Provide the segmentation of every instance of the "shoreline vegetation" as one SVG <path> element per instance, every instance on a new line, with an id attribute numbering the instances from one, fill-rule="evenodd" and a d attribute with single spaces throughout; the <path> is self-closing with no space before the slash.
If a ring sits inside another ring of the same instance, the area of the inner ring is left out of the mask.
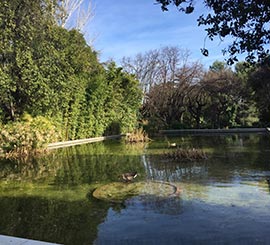
<path id="1" fill-rule="evenodd" d="M 203 150 L 199 149 L 191 148 L 183 149 L 185 148 L 177 148 L 170 151 L 165 152 L 162 154 L 162 158 L 167 159 L 174 160 L 172 161 L 185 160 L 191 161 L 200 160 L 204 160 L 208 158 L 206 154 Z"/>
<path id="2" fill-rule="evenodd" d="M 0 42 L 0 155 L 10 158 L 26 157 L 44 152 L 50 142 L 54 142 L 75 140 L 101 136 L 116 135 L 128 132 L 126 143 L 146 142 L 150 140 L 147 134 L 152 135 L 164 129 L 209 128 L 270 127 L 269 87 L 270 61 L 269 55 L 260 63 L 237 62 L 234 70 L 224 62 L 216 61 L 208 68 L 198 61 L 192 61 L 188 50 L 183 50 L 176 46 L 167 46 L 130 57 L 124 57 L 120 66 L 112 60 L 101 62 L 99 58 L 99 52 L 89 45 L 82 32 L 77 29 L 66 29 L 60 23 L 67 14 L 62 7 L 60 1 L 18 1 L 2 0 L 0 4 L 1 13 L 6 13 L 0 16 L 0 23 L 4 23 L 0 28 L 3 37 Z"/>
<path id="3" fill-rule="evenodd" d="M 2 129 L 0 133 L 0 159 L 26 159 L 30 157 L 37 157 L 48 153 L 50 150 L 65 147 L 89 143 L 92 143 L 110 139 L 115 139 L 125 137 L 125 144 L 131 143 L 129 144 L 148 142 L 150 141 L 150 139 L 145 131 L 141 128 L 135 129 L 131 133 L 88 138 L 66 141 L 62 141 L 61 133 L 57 132 L 57 128 L 50 121 L 45 118 L 40 116 L 33 119 L 30 115 L 26 114 L 20 122 L 16 122 L 2 126 Z"/>
<path id="4" fill-rule="evenodd" d="M 15 122 L 11 123 L 1 126 L 0 139 L 0 158 L 9 159 L 27 158 L 33 156 L 44 155 L 47 151 L 47 144 L 54 141 L 61 139 L 56 127 L 47 119 L 45 117 L 39 116 L 32 118 L 29 114 L 25 114 L 20 121 Z"/>
<path id="5" fill-rule="evenodd" d="M 127 133 L 125 138 L 125 142 L 128 143 L 132 144 L 135 143 L 142 143 L 151 141 L 151 140 L 148 136 L 148 134 L 141 128 L 137 128 L 139 129 L 136 129 L 130 133 Z"/>
<path id="6" fill-rule="evenodd" d="M 40 116 L 33 118 L 29 115 L 25 114 L 21 121 L 2 126 L 0 134 L 0 159 L 26 159 L 30 157 L 37 157 L 49 153 L 50 150 L 64 147 L 97 142 L 109 139 L 115 139 L 123 137 L 126 144 L 146 143 L 151 141 L 147 134 L 143 128 L 137 128 L 130 133 L 115 135 L 96 137 L 66 141 L 61 141 L 61 133 L 57 133 L 57 129 L 50 121 L 45 118 Z M 175 148 L 170 151 L 164 152 L 163 157 L 164 158 L 179 160 L 179 159 L 192 160 L 207 159 L 207 155 L 199 149 L 182 149 L 181 146 L 174 147 L 173 143 L 169 143 L 167 136 L 185 135 L 208 134 L 217 135 L 215 134 L 244 133 L 269 133 L 269 128 L 232 128 L 230 129 L 194 129 L 172 130 L 161 130 L 159 135 L 165 135 L 165 140 L 168 140 L 168 148 Z"/>

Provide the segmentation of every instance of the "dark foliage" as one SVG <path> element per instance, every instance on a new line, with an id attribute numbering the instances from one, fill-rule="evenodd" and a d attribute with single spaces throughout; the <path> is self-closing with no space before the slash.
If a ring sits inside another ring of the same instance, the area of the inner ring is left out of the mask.
<path id="1" fill-rule="evenodd" d="M 228 36 L 233 37 L 233 42 L 222 52 L 225 54 L 229 54 L 228 64 L 232 64 L 238 61 L 237 56 L 242 53 L 246 53 L 246 61 L 251 62 L 263 60 L 269 55 L 270 31 L 269 27 L 270 21 L 270 0 L 260 0 L 256 1 L 252 0 L 204 0 L 204 5 L 210 9 L 209 14 L 199 16 L 198 21 L 198 25 L 202 25 L 206 26 L 207 35 L 211 41 L 216 37 L 223 39 Z M 179 10 L 188 14 L 189 13 L 193 12 L 195 1 L 193 0 L 156 0 L 156 2 L 160 4 L 163 11 L 168 11 L 168 5 L 175 5 Z M 201 49 L 203 55 L 208 56 L 209 52 L 205 47 Z"/>

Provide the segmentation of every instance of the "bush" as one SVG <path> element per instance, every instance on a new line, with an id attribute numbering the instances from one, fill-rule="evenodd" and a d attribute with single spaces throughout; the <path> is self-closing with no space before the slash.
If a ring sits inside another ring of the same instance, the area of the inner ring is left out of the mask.
<path id="1" fill-rule="evenodd" d="M 29 115 L 24 115 L 21 121 L 15 122 L 2 126 L 2 129 L 0 133 L 0 153 L 7 158 L 13 157 L 15 158 L 19 157 L 23 157 L 40 152 L 45 151 L 48 143 L 56 141 L 61 137 L 57 132 L 56 128 L 51 121 L 41 116 L 33 118 Z"/>
<path id="2" fill-rule="evenodd" d="M 133 143 L 146 142 L 150 140 L 148 137 L 148 136 L 142 128 L 137 128 L 139 129 L 136 129 L 132 132 L 127 134 L 125 139 L 126 143 Z"/>

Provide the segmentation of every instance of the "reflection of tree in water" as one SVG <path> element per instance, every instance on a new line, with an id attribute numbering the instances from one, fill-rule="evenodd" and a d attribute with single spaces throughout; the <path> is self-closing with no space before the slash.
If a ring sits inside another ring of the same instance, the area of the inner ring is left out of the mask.
<path id="1" fill-rule="evenodd" d="M 91 244 L 96 239 L 97 233 L 97 226 L 105 219 L 109 206 L 105 203 L 100 203 L 97 205 L 92 201 L 87 200 L 73 201 L 68 201 L 25 196 L 27 197 L 0 197 L 0 214 L 1 220 L 0 233 L 8 235 L 38 240 L 55 242 L 67 245 L 82 244 Z"/>
<path id="2" fill-rule="evenodd" d="M 183 194 L 187 198 L 199 197 L 205 195 L 206 191 L 206 186 L 200 184 L 190 183 L 184 183 L 181 181 L 188 181 L 196 179 L 207 179 L 208 175 L 208 168 L 205 161 L 195 162 L 185 162 L 179 163 L 162 161 L 159 156 L 151 155 L 143 155 L 142 160 L 146 173 L 147 179 L 162 181 L 167 181 L 172 184 L 176 183 L 181 190 L 180 196 L 173 196 L 165 198 L 154 196 L 142 197 L 146 199 L 141 202 L 143 207 L 154 211 L 159 213 L 170 214 L 179 214 L 183 212 Z M 138 201 L 137 199 L 131 201 L 135 203 L 134 205 L 136 205 Z"/>
<path id="3" fill-rule="evenodd" d="M 185 137 L 189 146 L 205 149 L 209 149 L 212 154 L 208 154 L 208 159 L 201 161 L 193 161 L 187 162 L 162 160 L 158 154 L 146 155 L 142 156 L 142 160 L 146 174 L 148 179 L 171 181 L 171 182 L 180 181 L 193 181 L 201 183 L 218 182 L 231 182 L 239 180 L 239 178 L 246 180 L 247 179 L 254 180 L 256 173 L 263 171 L 268 175 L 270 171 L 269 158 L 270 160 L 269 136 L 265 135 L 251 134 L 236 135 L 202 136 Z M 175 138 L 174 140 L 179 144 L 181 138 Z"/>
<path id="4" fill-rule="evenodd" d="M 268 188 L 269 194 L 270 192 L 270 177 L 267 177 L 266 180 Z"/>
<path id="5" fill-rule="evenodd" d="M 177 182 L 182 181 L 187 178 L 188 180 L 196 178 L 206 178 L 208 175 L 208 168 L 205 161 L 193 162 L 184 162 L 178 163 L 180 162 L 167 161 L 161 160 L 160 156 L 150 155 L 142 155 L 142 161 L 145 168 L 146 174 L 148 179 L 167 181 L 172 182 Z"/>
<path id="6" fill-rule="evenodd" d="M 31 182 L 36 181 L 44 180 L 54 176 L 58 168 L 57 162 L 52 164 L 54 158 L 54 154 L 50 154 L 43 157 L 38 157 L 36 158 L 32 157 L 27 159 L 27 162 L 23 159 L 13 160 L 8 160 L 0 163 L 0 178 L 9 181 L 15 180 L 20 181 L 22 180 Z"/>
<path id="7" fill-rule="evenodd" d="M 94 155 L 89 154 L 87 157 L 79 155 L 73 155 L 69 158 L 60 158 L 61 166 L 58 170 L 54 180 L 54 184 L 59 185 L 77 185 L 87 183 L 99 182 L 118 181 L 121 173 L 137 170 L 138 172 L 143 168 L 140 164 L 140 160 L 139 156 L 123 156 L 111 154 L 103 154 L 99 155 L 93 154 Z"/>
<path id="8" fill-rule="evenodd" d="M 104 144 L 96 143 L 77 147 L 72 147 L 64 149 L 59 149 L 43 157 L 34 158 L 30 158 L 26 161 L 17 160 L 12 161 L 12 160 L 1 161 L 0 168 L 0 178 L 9 181 L 29 181 L 27 182 L 43 181 L 55 185 L 65 185 L 74 186 L 82 184 L 87 184 L 95 182 L 110 181 L 116 181 L 121 173 L 135 170 L 142 173 L 143 168 L 140 163 L 140 156 L 135 154 L 133 149 L 126 149 L 124 145 Z"/>

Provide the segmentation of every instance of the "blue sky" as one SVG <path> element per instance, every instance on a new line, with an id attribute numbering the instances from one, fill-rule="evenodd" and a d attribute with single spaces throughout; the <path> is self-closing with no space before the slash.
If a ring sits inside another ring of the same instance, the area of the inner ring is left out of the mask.
<path id="1" fill-rule="evenodd" d="M 90 40 L 94 39 L 93 46 L 100 54 L 100 61 L 105 61 L 111 58 L 118 63 L 125 56 L 133 56 L 139 53 L 143 53 L 151 49 L 155 49 L 165 46 L 177 46 L 183 49 L 187 49 L 191 51 L 191 60 L 199 60 L 207 67 L 212 64 L 215 60 L 224 60 L 221 50 L 227 45 L 225 41 L 221 42 L 218 38 L 214 41 L 206 40 L 206 48 L 208 48 L 210 53 L 209 57 L 205 57 L 201 54 L 200 50 L 204 45 L 206 34 L 203 27 L 198 27 L 197 20 L 200 14 L 207 13 L 208 10 L 198 3 L 195 6 L 195 12 L 189 15 L 181 13 L 174 8 L 167 12 L 163 12 L 158 4 L 155 4 L 155 0 L 92 0 L 95 9 L 93 20 L 86 26 L 84 31 L 86 39 Z"/>

